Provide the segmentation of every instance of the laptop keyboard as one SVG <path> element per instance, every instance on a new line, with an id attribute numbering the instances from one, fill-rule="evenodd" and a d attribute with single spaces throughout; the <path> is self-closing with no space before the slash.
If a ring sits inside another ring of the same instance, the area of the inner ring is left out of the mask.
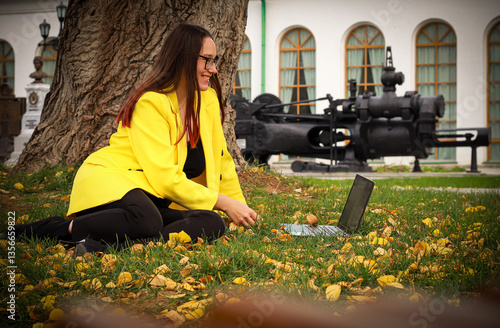
<path id="1" fill-rule="evenodd" d="M 319 226 L 317 227 L 308 227 L 308 229 L 312 232 L 316 234 L 322 234 L 331 235 L 340 234 L 338 233 L 342 230 L 335 226 Z"/>

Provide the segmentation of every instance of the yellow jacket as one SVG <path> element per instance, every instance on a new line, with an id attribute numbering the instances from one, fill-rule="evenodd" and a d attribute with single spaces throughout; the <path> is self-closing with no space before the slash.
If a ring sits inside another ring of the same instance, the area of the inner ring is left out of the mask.
<path id="1" fill-rule="evenodd" d="M 71 195 L 68 216 L 79 211 L 119 200 L 130 190 L 139 188 L 157 197 L 168 199 L 184 208 L 212 210 L 220 193 L 235 199 L 245 202 L 235 169 L 234 162 L 228 151 L 222 128 L 218 98 L 213 89 L 201 92 L 200 134 L 203 145 L 206 167 L 203 175 L 190 181 L 183 172 L 188 146 L 185 136 L 180 142 L 176 143 L 183 130 L 176 94 L 172 93 L 167 95 L 154 92 L 146 92 L 136 104 L 131 121 L 130 128 L 124 127 L 120 124 L 116 132 L 110 137 L 110 145 L 90 155 L 81 166 L 75 178 Z"/>

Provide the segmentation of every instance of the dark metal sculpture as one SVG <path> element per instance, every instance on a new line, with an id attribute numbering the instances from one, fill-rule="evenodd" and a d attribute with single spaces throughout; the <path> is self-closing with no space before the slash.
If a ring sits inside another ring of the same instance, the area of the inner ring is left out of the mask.
<path id="1" fill-rule="evenodd" d="M 346 99 L 333 99 L 329 94 L 324 98 L 282 104 L 276 96 L 268 94 L 260 95 L 252 102 L 232 98 L 231 103 L 237 113 L 235 131 L 243 156 L 249 161 L 256 161 L 265 165 L 272 154 L 282 154 L 326 159 L 330 159 L 330 165 L 311 162 L 296 161 L 291 165 L 294 172 L 309 171 L 335 172 L 340 171 L 372 171 L 365 161 L 386 156 L 415 156 L 415 171 L 419 171 L 419 159 L 427 158 L 433 147 L 472 147 L 471 172 L 477 172 L 476 147 L 489 145 L 491 138 L 489 128 L 475 128 L 436 130 L 438 118 L 444 116 L 445 102 L 442 95 L 429 97 L 420 95 L 415 91 L 408 91 L 402 98 L 396 95 L 396 85 L 401 85 L 404 81 L 404 75 L 393 68 L 391 48 L 387 46 L 386 55 L 386 62 L 381 78 L 383 93 L 380 98 L 367 90 L 362 96 L 356 96 L 356 80 L 349 80 L 350 97 Z M 328 99 L 329 106 L 324 110 L 324 114 L 290 114 L 284 112 L 285 106 Z"/>

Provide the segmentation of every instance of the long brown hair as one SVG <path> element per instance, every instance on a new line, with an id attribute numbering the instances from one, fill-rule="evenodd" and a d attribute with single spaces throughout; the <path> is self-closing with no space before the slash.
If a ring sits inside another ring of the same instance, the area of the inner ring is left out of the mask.
<path id="1" fill-rule="evenodd" d="M 205 29 L 199 26 L 185 23 L 181 23 L 176 26 L 168 35 L 151 70 L 147 75 L 145 79 L 131 94 L 121 109 L 116 119 L 116 123 L 122 122 L 122 126 L 129 127 L 135 105 L 141 96 L 148 91 L 152 91 L 164 94 L 168 94 L 175 91 L 175 86 L 179 84 L 181 80 L 182 74 L 185 74 L 186 88 L 186 113 L 184 125 L 184 133 L 187 133 L 189 137 L 191 148 L 194 148 L 199 139 L 200 133 L 200 112 L 201 98 L 200 89 L 197 77 L 197 65 L 204 38 L 209 37 L 213 39 L 212 35 Z M 217 74 L 213 74 L 210 79 L 210 85 L 216 91 L 220 106 L 222 124 L 224 121 L 224 108 L 220 83 Z M 181 134 L 177 143 L 183 138 Z M 195 107 L 195 98 L 196 100 L 196 110 Z"/>

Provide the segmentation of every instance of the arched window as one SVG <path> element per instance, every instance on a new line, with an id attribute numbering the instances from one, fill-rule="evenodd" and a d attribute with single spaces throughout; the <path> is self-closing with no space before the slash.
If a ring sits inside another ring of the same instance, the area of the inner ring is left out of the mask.
<path id="1" fill-rule="evenodd" d="M 235 82 L 233 85 L 233 94 L 251 101 L 251 45 L 249 39 L 245 34 L 244 47 L 241 54 L 239 59 Z"/>
<path id="2" fill-rule="evenodd" d="M 57 53 L 55 46 L 51 45 L 45 45 L 47 46 L 42 46 L 41 50 L 41 54 L 43 61 L 43 71 L 49 75 L 45 78 L 43 78 L 43 82 L 47 84 L 51 85 L 54 75 L 56 65 Z"/>
<path id="3" fill-rule="evenodd" d="M 10 44 L 6 41 L 0 40 L 0 85 L 6 83 L 10 85 L 14 90 L 14 69 L 15 59 L 14 52 Z"/>
<path id="4" fill-rule="evenodd" d="M 315 59 L 316 49 L 314 36 L 308 30 L 301 28 L 295 28 L 286 33 L 282 39 L 280 45 L 280 98 L 283 103 L 287 103 L 299 101 L 305 101 L 307 102 L 290 106 L 286 106 L 285 111 L 292 113 L 315 113 L 315 103 L 306 100 L 314 100 L 316 97 L 316 63 Z"/>
<path id="5" fill-rule="evenodd" d="M 488 160 L 500 160 L 500 23 L 499 23 L 491 29 L 488 38 L 488 125 L 491 130 L 491 142 L 488 153 Z"/>
<path id="6" fill-rule="evenodd" d="M 456 128 L 456 37 L 454 31 L 449 25 L 442 23 L 430 23 L 421 28 L 417 34 L 416 45 L 416 87 L 420 95 L 425 96 L 435 96 L 440 94 L 444 96 L 446 105 L 444 117 L 440 118 L 437 128 L 444 129 L 449 129 Z M 435 159 L 445 160 L 446 159 L 455 159 L 455 148 L 435 148 Z"/>
<path id="7" fill-rule="evenodd" d="M 345 58 L 346 66 L 346 87 L 345 95 L 348 96 L 348 92 L 349 80 L 356 79 L 358 90 L 358 95 L 362 94 L 367 90 L 375 93 L 381 97 L 383 88 L 380 79 L 384 65 L 385 57 L 385 39 L 381 32 L 373 26 L 369 25 L 362 25 L 350 32 L 346 42 L 346 54 Z"/>

